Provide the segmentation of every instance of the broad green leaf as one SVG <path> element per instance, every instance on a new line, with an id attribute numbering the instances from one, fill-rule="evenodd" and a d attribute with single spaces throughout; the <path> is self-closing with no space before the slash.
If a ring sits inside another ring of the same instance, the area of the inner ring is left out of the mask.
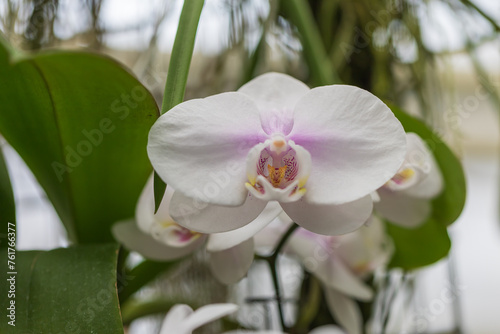
<path id="1" fill-rule="evenodd" d="M 446 225 L 453 223 L 460 215 L 464 207 L 466 196 L 466 184 L 463 169 L 461 163 L 444 142 L 421 121 L 407 114 L 395 106 L 391 106 L 392 111 L 402 124 L 406 132 L 413 132 L 419 135 L 427 144 L 434 155 L 443 175 L 444 181 L 444 189 L 440 196 L 432 201 L 433 209 L 432 216 L 439 222 Z"/>
<path id="2" fill-rule="evenodd" d="M 395 252 L 390 263 L 390 267 L 399 267 L 408 270 L 425 266 L 433 263 L 445 257 L 450 250 L 451 244 L 447 231 L 446 226 L 431 218 L 421 226 L 415 229 L 410 229 L 387 223 L 387 230 L 394 242 Z"/>
<path id="3" fill-rule="evenodd" d="M 184 2 L 172 51 L 169 66 L 161 111 L 162 114 L 166 112 L 183 101 L 186 87 L 189 69 L 193 52 L 197 29 L 204 3 L 204 0 L 191 0 Z M 154 183 L 155 213 L 159 207 L 166 189 L 166 185 L 155 172 Z"/>
<path id="4" fill-rule="evenodd" d="M 17 252 L 15 262 L 15 269 L 16 275 L 7 274 L 7 257 L 1 257 L 0 264 L 2 270 L 0 276 L 0 307 L 10 315 L 11 299 L 15 301 L 15 327 L 8 324 L 13 318 L 4 316 L 0 324 L 0 332 L 16 334 L 33 333 L 41 334 L 74 333 L 118 334 L 123 332 L 116 286 L 116 268 L 118 248 L 116 244 L 102 244 L 98 245 L 86 245 L 48 251 L 37 251 Z M 11 288 L 12 275 L 15 277 L 15 298 L 9 298 L 7 293 Z"/>
<path id="5" fill-rule="evenodd" d="M 95 54 L 80 52 L 50 52 L 14 58 L 0 35 L 0 132 L 22 157 L 41 184 L 62 220 L 72 240 L 79 243 L 112 241 L 110 226 L 115 222 L 133 216 L 136 201 L 151 171 L 146 149 L 148 131 L 158 116 L 158 109 L 152 95 L 125 69 L 112 59 Z"/>
<path id="6" fill-rule="evenodd" d="M 1 147 L 0 148 L 0 226 L 2 227 L 0 231 L 0 249 L 7 248 L 8 244 L 8 232 L 9 227 L 13 229 L 15 228 L 15 205 L 13 193 L 9 176 L 7 168 L 5 163 L 4 158 Z M 0 253 L 3 257 L 3 252 Z"/>

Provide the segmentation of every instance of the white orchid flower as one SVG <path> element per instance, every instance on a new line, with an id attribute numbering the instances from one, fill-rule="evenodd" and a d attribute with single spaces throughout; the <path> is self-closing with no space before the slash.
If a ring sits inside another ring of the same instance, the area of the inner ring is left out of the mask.
<path id="1" fill-rule="evenodd" d="M 160 330 L 160 334 L 191 334 L 196 329 L 206 324 L 231 314 L 237 311 L 238 306 L 234 304 L 212 304 L 204 306 L 194 311 L 187 305 L 182 304 L 174 305 L 166 316 L 163 322 Z"/>
<path id="2" fill-rule="evenodd" d="M 113 226 L 113 233 L 116 239 L 129 249 L 137 252 L 149 259 L 160 261 L 168 261 L 183 257 L 193 252 L 205 244 L 210 255 L 209 264 L 212 272 L 219 281 L 225 284 L 231 284 L 235 283 L 245 276 L 254 259 L 254 245 L 252 228 L 256 233 L 270 222 L 282 211 L 279 205 L 270 205 L 250 224 L 242 228 L 229 232 L 209 235 L 193 231 L 177 224 L 170 215 L 168 209 L 174 192 L 168 185 L 163 199 L 156 214 L 154 212 L 153 177 L 151 176 L 143 190 L 137 204 L 135 221 L 130 221 L 118 223 Z M 235 210 L 232 208 L 223 208 L 227 211 Z"/>
<path id="3" fill-rule="evenodd" d="M 338 327 L 334 325 L 326 325 L 318 327 L 317 327 L 308 333 L 310 334 L 346 334 L 343 330 Z M 286 334 L 286 333 L 279 331 L 266 330 L 260 331 L 240 330 L 236 330 L 234 331 L 226 332 L 223 334 Z"/>
<path id="4" fill-rule="evenodd" d="M 170 212 L 177 222 L 191 230 L 206 233 L 225 232 L 242 227 L 259 215 L 269 201 L 277 201 L 290 217 L 301 226 L 313 232 L 330 235 L 347 233 L 362 226 L 371 214 L 373 205 L 370 194 L 383 185 L 395 174 L 403 161 L 406 149 L 406 138 L 402 126 L 387 106 L 371 93 L 353 86 L 335 85 L 310 89 L 303 83 L 285 74 L 267 73 L 254 79 L 235 92 L 229 92 L 181 103 L 159 118 L 150 131 L 148 145 L 148 154 L 155 170 L 165 182 L 177 190 L 173 195 Z M 223 207 L 233 207 L 234 215 L 223 214 Z"/>
<path id="5" fill-rule="evenodd" d="M 407 227 L 416 227 L 425 222 L 431 213 L 431 204 L 430 200 L 438 195 L 443 190 L 443 179 L 440 170 L 434 157 L 427 146 L 417 134 L 413 133 L 407 133 L 407 151 L 405 159 L 402 165 L 394 177 L 377 191 L 381 201 L 375 202 L 375 210 L 383 217 L 393 223 Z"/>
<path id="6" fill-rule="evenodd" d="M 290 239 L 287 249 L 288 253 L 296 255 L 303 264 L 306 270 L 318 278 L 324 287 L 326 300 L 331 314 L 342 327 L 350 334 L 359 334 L 363 332 L 363 323 L 361 313 L 355 300 L 370 301 L 373 297 L 373 290 L 362 279 L 387 263 L 392 253 L 392 246 L 385 232 L 383 223 L 374 216 L 370 223 L 354 232 L 340 236 L 324 236 L 312 233 L 300 228 Z"/>

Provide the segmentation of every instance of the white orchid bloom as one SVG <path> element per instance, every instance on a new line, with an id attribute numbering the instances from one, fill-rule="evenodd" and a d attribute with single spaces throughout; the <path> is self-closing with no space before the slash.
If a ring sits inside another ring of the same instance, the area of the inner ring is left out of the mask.
<path id="1" fill-rule="evenodd" d="M 170 212 L 178 223 L 194 231 L 209 233 L 230 231 L 244 226 L 257 217 L 269 201 L 277 201 L 292 219 L 304 228 L 317 233 L 330 235 L 347 233 L 362 226 L 371 214 L 373 205 L 370 194 L 383 185 L 396 173 L 404 158 L 406 147 L 406 138 L 402 126 L 387 106 L 371 93 L 353 86 L 335 85 L 310 89 L 303 83 L 285 74 L 267 73 L 254 79 L 235 92 L 224 93 L 181 103 L 159 118 L 150 131 L 148 145 L 148 154 L 155 170 L 165 182 L 177 190 L 172 199 Z M 234 214 L 224 215 L 220 206 L 234 208 Z"/>
<path id="2" fill-rule="evenodd" d="M 338 327 L 334 325 L 326 325 L 318 327 L 317 327 L 308 333 L 310 334 L 346 334 L 343 330 Z M 226 332 L 223 334 L 286 334 L 286 333 L 279 331 L 266 330 L 260 331 L 240 330 L 236 330 L 234 331 Z"/>
<path id="3" fill-rule="evenodd" d="M 414 133 L 407 133 L 407 151 L 405 160 L 395 176 L 377 191 L 381 201 L 375 202 L 375 210 L 383 217 L 393 223 L 407 227 L 416 227 L 425 222 L 431 213 L 431 205 L 430 200 L 438 195 L 443 190 L 443 179 L 440 170 L 434 157 L 427 146 L 419 136 Z"/>
<path id="4" fill-rule="evenodd" d="M 171 309 L 166 316 L 163 322 L 160 330 L 160 334 L 191 334 L 196 329 L 206 324 L 231 314 L 237 311 L 238 306 L 234 304 L 212 304 L 204 306 L 194 311 L 187 305 L 182 304 L 178 304 L 171 308 Z"/>
<path id="5" fill-rule="evenodd" d="M 160 261 L 168 261 L 183 257 L 193 252 L 205 244 L 210 255 L 209 264 L 213 274 L 221 282 L 225 284 L 231 284 L 235 283 L 245 276 L 253 261 L 254 255 L 253 229 L 256 233 L 276 217 L 283 210 L 277 205 L 270 205 L 250 224 L 240 229 L 224 233 L 208 235 L 190 230 L 176 223 L 169 213 L 169 206 L 174 192 L 168 185 L 163 199 L 155 215 L 154 211 L 153 178 L 152 175 L 143 190 L 137 204 L 135 221 L 130 221 L 118 223 L 113 226 L 113 233 L 116 239 L 129 249 L 137 252 L 149 259 Z M 233 208 L 222 208 L 230 213 Z"/>
<path id="6" fill-rule="evenodd" d="M 290 239 L 287 249 L 288 253 L 295 254 L 303 264 L 306 270 L 318 278 L 325 288 L 325 295 L 329 309 L 332 315 L 349 334 L 359 334 L 363 332 L 362 316 L 355 299 L 362 301 L 370 301 L 373 297 L 373 290 L 363 280 L 366 276 L 387 263 L 392 253 L 392 246 L 385 232 L 383 222 L 374 217 L 370 223 L 354 232 L 340 236 L 324 236 L 315 234 L 300 228 Z"/>

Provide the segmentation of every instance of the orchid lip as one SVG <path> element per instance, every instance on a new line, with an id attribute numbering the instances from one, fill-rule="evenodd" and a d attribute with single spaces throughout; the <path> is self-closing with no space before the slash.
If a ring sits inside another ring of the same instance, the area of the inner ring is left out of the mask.
<path id="1" fill-rule="evenodd" d="M 253 196 L 260 199 L 269 201 L 274 200 L 284 203 L 293 202 L 299 200 L 306 192 L 305 184 L 309 175 L 310 165 L 310 155 L 305 149 L 300 146 L 295 144 L 291 139 L 287 141 L 282 134 L 273 134 L 271 138 L 260 144 L 257 144 L 249 153 L 247 159 L 247 173 L 248 181 L 245 186 Z"/>

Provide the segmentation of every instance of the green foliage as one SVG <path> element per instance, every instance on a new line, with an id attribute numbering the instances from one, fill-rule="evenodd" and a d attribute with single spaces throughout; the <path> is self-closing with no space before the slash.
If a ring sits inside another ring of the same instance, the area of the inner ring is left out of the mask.
<path id="1" fill-rule="evenodd" d="M 183 102 L 191 60 L 199 21 L 202 9 L 204 4 L 204 0 L 192 0 L 190 1 L 185 1 L 181 14 L 171 56 L 165 89 L 161 111 L 162 115 L 179 103 Z M 158 210 L 167 186 L 155 172 L 154 183 L 155 213 Z"/>
<path id="2" fill-rule="evenodd" d="M 145 148 L 149 129 L 158 116 L 158 109 L 152 96 L 133 76 L 118 63 L 109 58 L 91 53 L 58 51 L 14 58 L 9 46 L 0 38 L 0 104 L 2 108 L 0 115 L 0 132 L 21 156 L 33 172 L 50 199 L 64 224 L 72 241 L 82 243 L 112 241 L 110 227 L 114 222 L 133 216 L 136 201 L 151 171 Z"/>
<path id="3" fill-rule="evenodd" d="M 97 245 L 86 245 L 48 251 L 35 251 L 17 252 L 16 257 L 15 294 L 15 327 L 8 324 L 11 319 L 5 316 L 0 323 L 0 332 L 15 334 L 33 333 L 42 334 L 65 333 L 77 333 L 116 334 L 123 333 L 116 286 L 116 269 L 118 246 L 114 244 L 101 244 Z M 0 278 L 0 291 L 2 295 L 0 306 L 4 312 L 10 306 L 10 302 L 13 298 L 7 298 L 7 292 L 12 287 L 7 279 L 12 276 L 3 269 Z M 1 268 L 7 268 L 7 257 L 1 257 L 0 264 Z"/>
<path id="4" fill-rule="evenodd" d="M 419 135 L 426 143 L 435 157 L 443 176 L 444 182 L 444 188 L 442 193 L 432 201 L 432 210 L 431 217 L 420 227 L 413 229 L 404 228 L 391 224 L 387 224 L 388 232 L 394 241 L 395 247 L 395 253 L 390 263 L 391 267 L 400 267 L 406 269 L 412 269 L 428 265 L 442 259 L 448 254 L 451 244 L 447 231 L 447 226 L 455 221 L 459 216 L 465 204 L 466 189 L 464 173 L 460 162 L 444 142 L 421 121 L 407 114 L 395 106 L 390 107 L 407 132 L 413 132 Z"/>

